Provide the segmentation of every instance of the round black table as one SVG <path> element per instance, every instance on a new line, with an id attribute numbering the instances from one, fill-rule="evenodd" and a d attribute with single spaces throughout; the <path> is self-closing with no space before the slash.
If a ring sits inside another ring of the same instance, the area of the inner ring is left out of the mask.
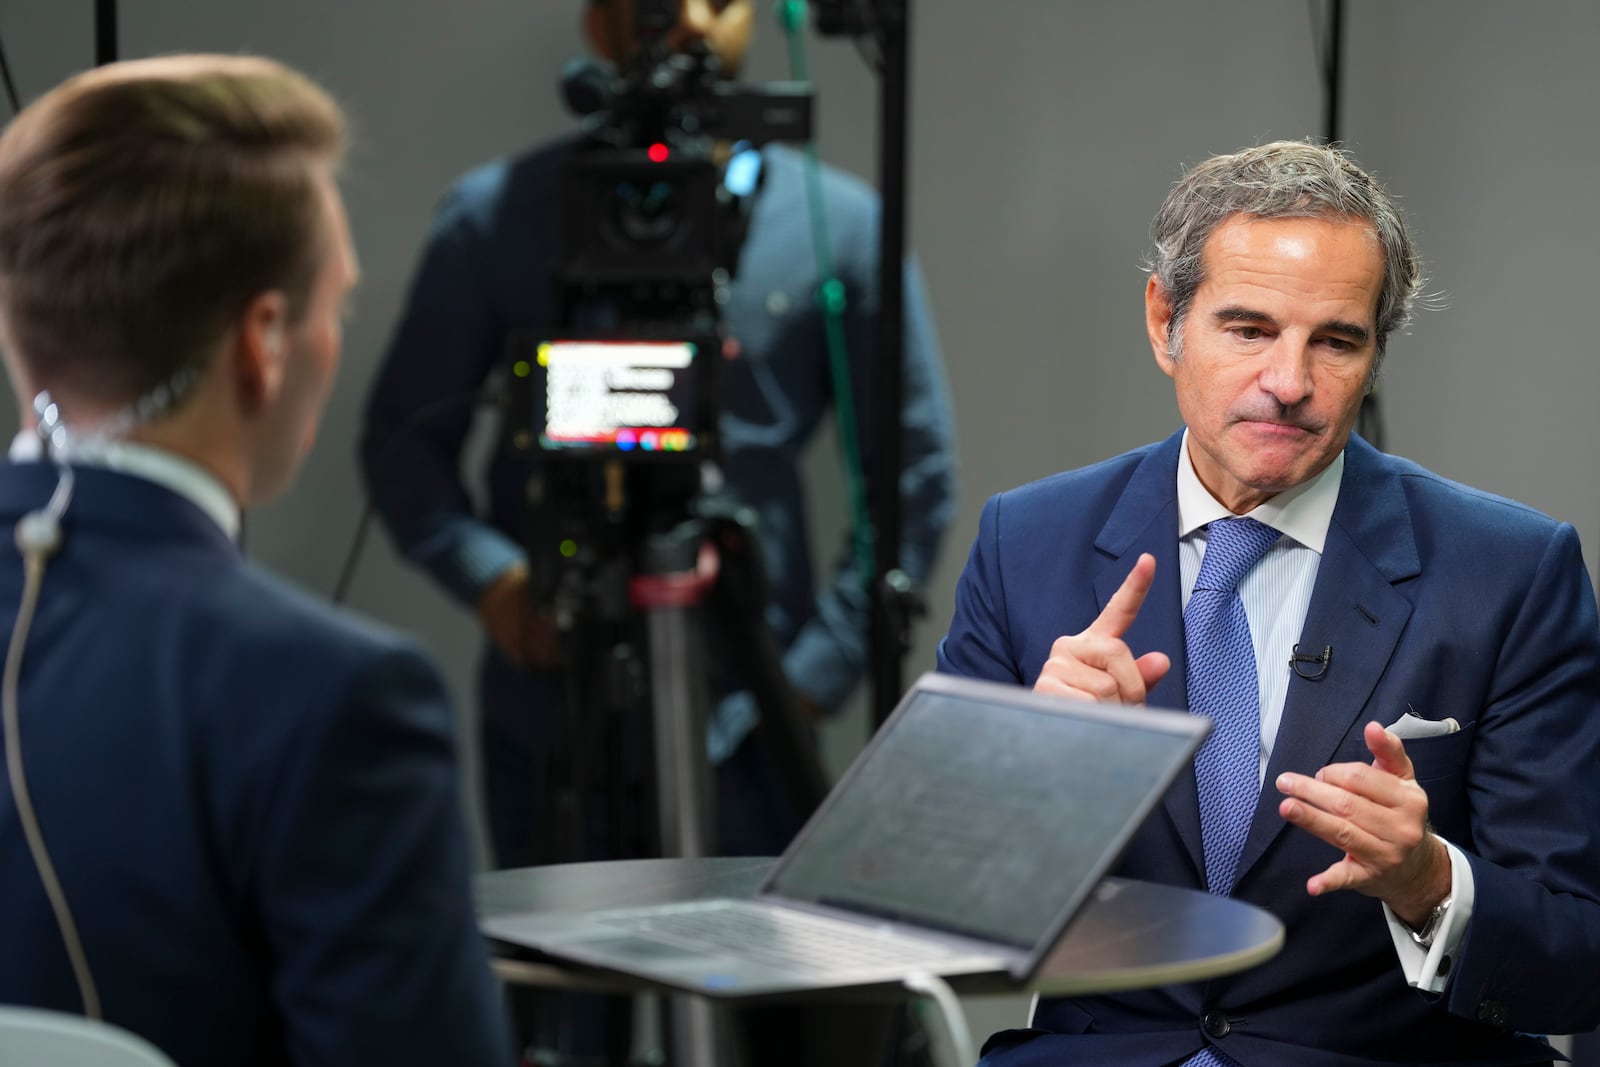
<path id="1" fill-rule="evenodd" d="M 1197 980 L 1244 970 L 1271 957 L 1281 948 L 1284 934 L 1281 922 L 1258 907 L 1197 891 L 1125 879 L 1106 878 L 1075 917 L 1033 980 L 1022 987 L 1005 976 L 953 978 L 949 982 L 958 992 L 975 994 L 1033 992 L 1049 995 L 1097 994 Z M 479 918 L 521 912 L 578 912 L 708 898 L 751 896 L 777 861 L 769 858 L 698 858 L 608 861 L 488 872 L 474 880 Z M 625 977 L 573 964 L 518 958 L 514 947 L 501 946 L 494 967 L 504 981 L 522 984 L 611 991 L 638 990 L 642 984 Z"/>

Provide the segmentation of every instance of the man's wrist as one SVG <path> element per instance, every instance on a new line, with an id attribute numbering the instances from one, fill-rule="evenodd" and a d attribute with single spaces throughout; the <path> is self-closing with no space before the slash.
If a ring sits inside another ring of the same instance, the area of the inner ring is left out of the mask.
<path id="1" fill-rule="evenodd" d="M 1448 848 L 1430 830 L 1423 846 L 1429 853 L 1416 890 L 1404 897 L 1386 901 L 1393 912 L 1413 933 L 1413 939 L 1421 935 L 1430 924 L 1437 930 L 1438 921 L 1434 918 L 1442 919 L 1444 913 L 1439 909 L 1448 909 L 1452 885 L 1452 863 Z"/>

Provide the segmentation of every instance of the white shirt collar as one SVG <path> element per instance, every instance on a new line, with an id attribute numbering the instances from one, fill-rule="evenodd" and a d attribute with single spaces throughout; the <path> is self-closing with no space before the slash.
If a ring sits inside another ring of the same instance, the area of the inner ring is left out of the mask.
<path id="1" fill-rule="evenodd" d="M 1343 449 L 1321 473 L 1310 480 L 1274 496 L 1251 511 L 1246 516 L 1272 527 L 1306 547 L 1322 553 L 1341 485 L 1345 454 Z M 1179 510 L 1179 534 L 1182 539 L 1215 519 L 1234 517 L 1203 485 L 1194 470 L 1189 452 L 1189 431 L 1185 428 L 1177 470 L 1177 486 Z"/>
<path id="2" fill-rule="evenodd" d="M 237 540 L 241 519 L 239 505 L 219 480 L 203 467 L 173 453 L 147 445 L 124 440 L 77 441 L 60 457 L 76 466 L 103 468 L 138 477 L 159 485 L 190 501 L 215 522 L 230 540 Z M 14 437 L 8 453 L 11 462 L 41 461 L 44 457 L 41 439 L 34 431 L 25 429 Z"/>

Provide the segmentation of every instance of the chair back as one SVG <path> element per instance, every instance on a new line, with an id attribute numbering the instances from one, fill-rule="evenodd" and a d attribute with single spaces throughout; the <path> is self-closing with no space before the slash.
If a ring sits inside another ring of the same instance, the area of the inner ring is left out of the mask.
<path id="1" fill-rule="evenodd" d="M 113 1025 L 71 1014 L 25 1007 L 0 1006 L 0 1064 L 34 1067 L 176 1067 L 173 1061 L 145 1039 Z"/>

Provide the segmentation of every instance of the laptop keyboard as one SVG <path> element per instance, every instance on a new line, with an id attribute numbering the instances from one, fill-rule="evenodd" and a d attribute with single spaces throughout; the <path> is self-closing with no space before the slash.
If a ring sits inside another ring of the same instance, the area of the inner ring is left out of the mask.
<path id="1" fill-rule="evenodd" d="M 603 924 L 631 932 L 673 941 L 780 968 L 834 971 L 859 967 L 919 965 L 956 955 L 953 949 L 892 934 L 879 933 L 799 912 L 767 908 L 740 901 L 712 901 L 678 907 L 616 913 L 606 916 Z"/>

